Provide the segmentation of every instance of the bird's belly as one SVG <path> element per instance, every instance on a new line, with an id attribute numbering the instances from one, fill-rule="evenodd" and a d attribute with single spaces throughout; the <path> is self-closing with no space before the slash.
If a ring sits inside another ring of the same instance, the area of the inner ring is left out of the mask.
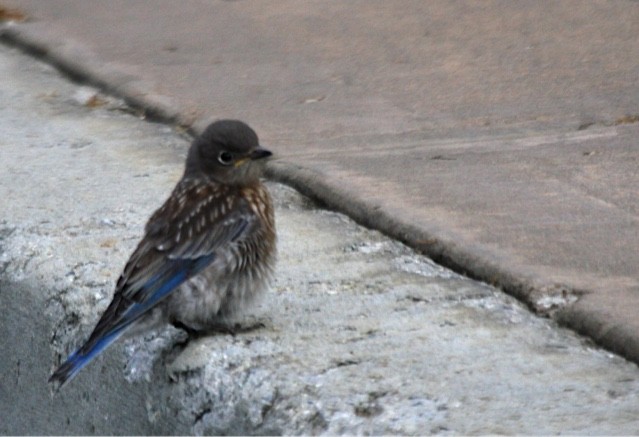
<path id="1" fill-rule="evenodd" d="M 167 300 L 166 307 L 170 320 L 178 321 L 195 330 L 204 330 L 208 328 L 217 326 L 230 320 L 253 302 L 267 287 L 270 278 L 270 274 L 254 269 L 245 269 L 232 272 L 223 272 L 214 265 L 182 284 Z"/>

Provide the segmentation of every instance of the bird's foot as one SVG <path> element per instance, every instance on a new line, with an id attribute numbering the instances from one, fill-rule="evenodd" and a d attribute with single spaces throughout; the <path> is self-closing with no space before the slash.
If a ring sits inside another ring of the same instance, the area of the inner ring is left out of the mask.
<path id="1" fill-rule="evenodd" d="M 177 328 L 185 331 L 188 335 L 190 339 L 195 339 L 210 335 L 221 334 L 227 334 L 235 337 L 236 335 L 251 332 L 263 328 L 267 325 L 259 321 L 244 325 L 241 323 L 236 323 L 230 324 L 221 322 L 209 324 L 205 329 L 199 330 L 194 329 L 180 321 L 173 321 L 172 325 Z"/>
<path id="2" fill-rule="evenodd" d="M 189 337 L 195 336 L 201 331 L 198 331 L 194 329 L 180 321 L 176 320 L 175 320 L 170 323 L 176 328 L 185 331 Z"/>

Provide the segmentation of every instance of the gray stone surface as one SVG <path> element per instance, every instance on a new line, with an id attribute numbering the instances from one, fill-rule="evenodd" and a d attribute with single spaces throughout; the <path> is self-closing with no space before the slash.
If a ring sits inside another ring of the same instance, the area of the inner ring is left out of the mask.
<path id="1" fill-rule="evenodd" d="M 111 0 L 4 0 L 26 12 L 29 21 L 0 29 L 3 38 L 37 51 L 72 74 L 120 94 L 150 114 L 198 129 L 211 117 L 239 117 L 254 125 L 268 144 L 277 144 L 284 160 L 272 168 L 272 176 L 293 184 L 326 204 L 411 245 L 441 263 L 495 285 L 623 355 L 639 363 L 639 269 L 639 199 L 638 146 L 639 120 L 639 2 L 566 0 L 558 2 L 375 0 L 320 1 L 229 1 Z"/>
<path id="2" fill-rule="evenodd" d="M 120 113 L 121 103 L 109 102 L 113 110 L 90 110 L 85 106 L 87 91 L 63 80 L 53 68 L 0 46 L 0 107 L 0 196 L 2 203 L 0 222 L 0 348 L 3 352 L 0 359 L 0 434 L 162 434 L 166 430 L 187 432 L 188 427 L 182 427 L 165 417 L 152 424 L 147 421 L 146 396 L 154 390 L 148 383 L 134 388 L 123 379 L 117 349 L 93 366 L 94 378 L 79 379 L 60 396 L 53 397 L 47 380 L 61 354 L 65 354 L 85 336 L 107 303 L 117 276 L 143 226 L 142 217 L 150 212 L 177 173 L 175 154 L 184 145 L 170 135 L 170 129 L 141 122 Z M 133 200 L 125 194 L 134 188 L 138 196 Z M 148 173 L 153 161 L 153 179 Z"/>
<path id="3" fill-rule="evenodd" d="M 485 284 L 469 280 L 435 264 L 400 243 L 358 225 L 341 214 L 322 209 L 287 186 L 272 183 L 280 241 L 280 259 L 274 288 L 244 323 L 264 325 L 234 336 L 221 334 L 187 342 L 182 332 L 170 329 L 112 347 L 54 397 L 46 382 L 57 361 L 85 337 L 110 299 L 115 279 L 140 235 L 146 218 L 169 192 L 180 173 L 188 139 L 168 127 L 139 120 L 122 103 L 65 80 L 46 65 L 0 45 L 0 112 L 0 198 L 4 199 L 0 220 L 0 381 L 0 434 L 397 434 L 634 434 L 639 428 L 639 371 L 635 365 L 599 348 L 550 320 L 535 316 L 514 299 Z"/>

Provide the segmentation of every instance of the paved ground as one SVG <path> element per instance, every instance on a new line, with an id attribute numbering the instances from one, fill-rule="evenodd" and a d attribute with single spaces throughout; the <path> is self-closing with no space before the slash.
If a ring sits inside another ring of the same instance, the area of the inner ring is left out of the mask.
<path id="1" fill-rule="evenodd" d="M 533 315 L 520 302 L 485 284 L 469 280 L 435 264 L 400 243 L 358 225 L 341 214 L 325 210 L 285 185 L 269 183 L 276 200 L 280 258 L 275 285 L 246 322 L 258 320 L 264 325 L 245 334 L 209 336 L 184 345 L 184 334 L 172 329 L 112 347 L 54 397 L 46 381 L 57 362 L 85 337 L 110 299 L 114 282 L 141 234 L 145 220 L 169 192 L 181 172 L 188 138 L 169 127 L 140 120 L 121 102 L 64 80 L 53 68 L 0 45 L 0 101 L 10 103 L 0 106 L 0 198 L 5 199 L 0 215 L 0 407 L 0 434 L 80 435 L 141 434 L 351 434 L 635 434 L 639 428 L 639 370 L 636 365 L 602 349 L 551 320 Z"/>
<path id="2" fill-rule="evenodd" d="M 639 362 L 639 250 L 638 137 L 639 131 L 639 3 L 630 1 L 490 2 L 407 1 L 198 1 L 4 0 L 27 14 L 27 22 L 3 28 L 4 39 L 34 49 L 71 73 L 119 93 L 151 114 L 199 128 L 212 117 L 238 117 L 251 123 L 282 158 L 271 174 L 357 219 L 411 244 L 441 263 L 498 286 L 621 354 Z"/>

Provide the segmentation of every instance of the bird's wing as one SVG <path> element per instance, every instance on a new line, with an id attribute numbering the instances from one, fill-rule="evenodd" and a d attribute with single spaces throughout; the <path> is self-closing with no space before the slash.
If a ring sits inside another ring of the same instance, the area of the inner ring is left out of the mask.
<path id="1" fill-rule="evenodd" d="M 239 196 L 233 195 L 228 189 L 212 186 L 188 185 L 184 187 L 178 186 L 172 196 L 151 218 L 147 224 L 145 236 L 131 256 L 117 284 L 113 301 L 94 330 L 98 333 L 134 319 L 154 306 L 182 283 L 199 272 L 214 261 L 218 250 L 243 238 L 254 225 L 256 218 L 246 201 Z"/>
<path id="2" fill-rule="evenodd" d="M 221 249 L 244 238 L 256 224 L 256 218 L 247 201 L 226 188 L 185 182 L 178 185 L 171 196 L 160 209 L 155 212 L 147 224 L 145 235 L 129 259 L 117 283 L 113 300 L 102 316 L 85 344 L 73 354 L 50 378 L 63 384 L 105 348 L 119 337 L 129 326 L 166 297 L 182 283 L 195 275 L 213 262 Z"/>

